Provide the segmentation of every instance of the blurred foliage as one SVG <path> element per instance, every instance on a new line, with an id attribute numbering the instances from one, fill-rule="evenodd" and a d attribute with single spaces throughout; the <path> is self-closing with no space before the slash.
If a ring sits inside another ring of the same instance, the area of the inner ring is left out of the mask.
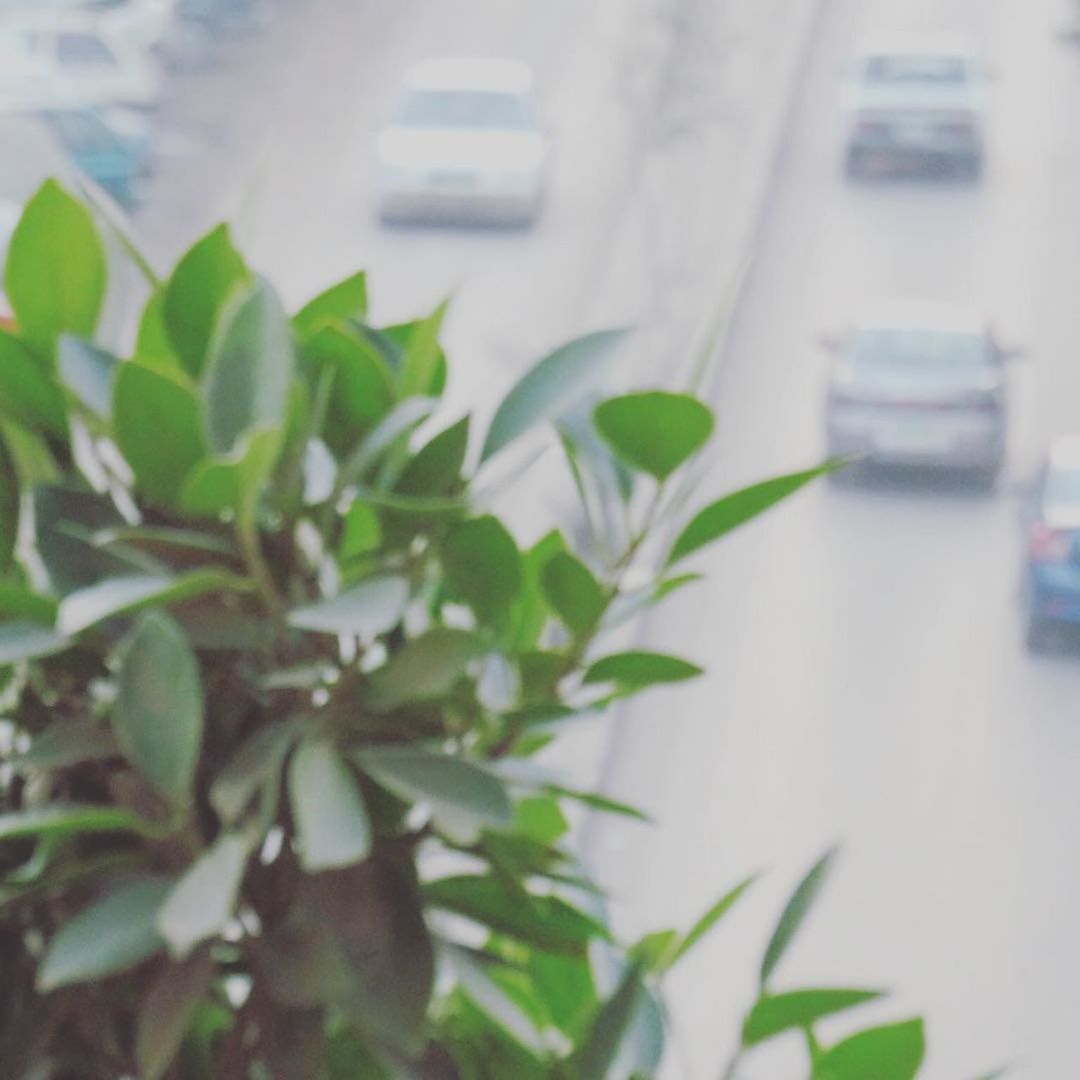
<path id="1" fill-rule="evenodd" d="M 407 326 L 377 327 L 368 322 L 363 274 L 341 281 L 289 318 L 271 285 L 250 270 L 222 226 L 194 245 L 166 280 L 154 280 L 133 355 L 113 356 L 93 340 L 108 282 L 95 214 L 51 182 L 25 208 L 4 275 L 20 330 L 0 336 L 0 664 L 5 665 L 5 737 L 0 746 L 0 1057 L 5 1077 L 148 1078 L 592 1078 L 653 1076 L 662 1054 L 665 1018 L 658 991 L 667 972 L 730 911 L 751 883 L 741 883 L 687 932 L 663 931 L 631 944 L 614 942 L 602 899 L 568 842 L 565 803 L 638 818 L 635 809 L 566 786 L 531 759 L 567 722 L 658 685 L 694 678 L 701 670 L 681 658 L 610 646 L 610 630 L 699 577 L 668 570 L 833 466 L 766 481 L 680 518 L 690 474 L 714 427 L 710 409 L 690 395 L 653 390 L 598 402 L 594 393 L 619 355 L 620 333 L 589 334 L 540 361 L 507 396 L 475 449 L 468 419 L 433 420 L 449 366 L 438 337 L 444 308 Z M 824 878 L 827 859 L 798 887 L 768 947 L 738 1057 L 792 1030 L 805 1037 L 813 1080 L 907 1080 L 924 1056 L 920 1022 L 873 1028 L 826 1047 L 814 1035 L 817 1022 L 877 997 L 867 990 L 774 990 L 772 976 Z M 554 423 L 603 551 L 577 550 L 556 530 L 525 551 L 490 508 L 502 486 L 520 482 L 513 455 Z"/>

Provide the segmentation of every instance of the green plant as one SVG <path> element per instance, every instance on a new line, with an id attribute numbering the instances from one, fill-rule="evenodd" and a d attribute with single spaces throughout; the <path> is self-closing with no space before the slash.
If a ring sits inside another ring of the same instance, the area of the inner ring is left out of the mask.
<path id="1" fill-rule="evenodd" d="M 376 328 L 367 321 L 365 277 L 354 275 L 289 316 L 218 228 L 197 243 L 163 282 L 139 259 L 152 287 L 132 356 L 120 359 L 92 342 L 106 287 L 106 261 L 92 213 L 50 182 L 28 206 L 11 244 L 5 279 L 20 330 L 0 333 L 0 642 L 8 736 L 0 755 L 0 1060 L 8 1077 L 148 1078 L 605 1077 L 652 1075 L 662 1054 L 663 1016 L 656 989 L 664 974 L 729 910 L 750 883 L 742 883 L 685 935 L 670 930 L 618 949 L 595 888 L 565 841 L 567 800 L 619 815 L 635 810 L 565 786 L 530 760 L 569 720 L 650 688 L 699 675 L 685 659 L 610 646 L 610 629 L 694 580 L 682 562 L 832 466 L 767 481 L 709 504 L 681 526 L 672 517 L 688 498 L 685 467 L 705 448 L 714 422 L 707 406 L 689 395 L 650 390 L 572 409 L 618 355 L 619 333 L 589 334 L 545 358 L 507 395 L 473 456 L 468 416 L 427 432 L 448 370 L 438 339 L 443 308 L 413 324 Z M 815 1080 L 912 1078 L 923 1056 L 920 1024 L 871 1031 L 825 1051 L 811 1034 L 816 1020 L 876 996 L 852 990 L 774 994 L 770 979 L 825 870 L 821 863 L 795 894 L 770 945 L 744 1033 L 744 1051 L 793 1027 L 806 1032 Z M 554 421 L 596 534 L 609 542 L 605 557 L 572 549 L 555 530 L 524 552 L 491 508 L 499 465 L 520 437 Z"/>

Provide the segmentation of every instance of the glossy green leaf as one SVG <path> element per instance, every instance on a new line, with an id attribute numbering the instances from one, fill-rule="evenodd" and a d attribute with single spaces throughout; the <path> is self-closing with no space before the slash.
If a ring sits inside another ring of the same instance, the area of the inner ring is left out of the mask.
<path id="1" fill-rule="evenodd" d="M 116 756 L 118 751 L 114 740 L 110 733 L 95 720 L 54 720 L 41 732 L 34 736 L 29 749 L 15 758 L 12 763 L 18 772 L 30 769 L 55 769 L 64 768 L 87 761 L 103 760 Z"/>
<path id="2" fill-rule="evenodd" d="M 522 560 L 512 536 L 497 518 L 489 515 L 462 522 L 452 527 L 443 539 L 440 552 L 447 595 L 470 606 L 481 623 L 495 623 L 503 619 L 520 593 L 523 579 Z"/>
<path id="3" fill-rule="evenodd" d="M 925 1034 L 922 1020 L 915 1019 L 906 1022 L 875 1028 L 861 1032 L 825 1051 L 814 1065 L 811 1080 L 915 1080 L 925 1057 Z"/>
<path id="4" fill-rule="evenodd" d="M 628 1035 L 644 989 L 642 968 L 634 963 L 626 971 L 613 995 L 601 1007 L 585 1039 L 575 1054 L 576 1073 L 584 1080 L 601 1080 L 609 1075 L 618 1058 L 623 1042 Z"/>
<path id="5" fill-rule="evenodd" d="M 0 622 L 0 666 L 8 665 L 23 661 L 44 658 L 58 653 L 72 645 L 69 638 L 37 623 L 25 621 Z"/>
<path id="6" fill-rule="evenodd" d="M 798 885 L 784 909 L 766 949 L 760 971 L 760 983 L 763 989 L 806 917 L 826 879 L 837 851 L 832 849 L 817 861 Z"/>
<path id="7" fill-rule="evenodd" d="M 12 236 L 7 254 L 3 284 L 22 334 L 45 354 L 50 354 L 59 335 L 65 332 L 89 338 L 96 328 L 104 300 L 107 270 L 103 246 L 89 210 L 53 180 L 47 180 L 29 201 Z"/>
<path id="8" fill-rule="evenodd" d="M 168 376 L 134 361 L 120 364 L 115 377 L 112 404 L 114 436 L 117 445 L 134 472 L 139 490 L 154 501 L 166 505 L 175 505 L 187 477 L 208 452 L 202 429 L 199 401 L 194 392 Z"/>
<path id="9" fill-rule="evenodd" d="M 194 1020 L 198 1006 L 208 995 L 214 974 L 214 965 L 207 950 L 203 950 L 182 961 L 168 964 L 159 973 L 140 1002 L 135 1035 L 135 1053 L 141 1080 L 161 1080 L 174 1060 L 187 1033 Z"/>
<path id="10" fill-rule="evenodd" d="M 60 337 L 58 345 L 58 373 L 61 380 L 86 408 L 100 418 L 107 418 L 111 412 L 113 382 L 119 361 L 117 357 L 80 338 L 65 334 Z"/>
<path id="11" fill-rule="evenodd" d="M 162 607 L 216 591 L 244 590 L 249 587 L 246 579 L 216 568 L 206 568 L 191 571 L 177 576 L 143 574 L 108 578 L 94 585 L 70 593 L 60 602 L 57 619 L 57 631 L 63 634 L 75 635 L 104 620 L 121 615 L 128 615 L 148 607 Z"/>
<path id="12" fill-rule="evenodd" d="M 469 433 L 469 417 L 466 416 L 434 437 L 412 457 L 402 472 L 395 486 L 395 490 L 403 494 L 416 495 L 438 495 L 446 493 L 458 482 L 465 459 Z"/>
<path id="13" fill-rule="evenodd" d="M 293 318 L 293 323 L 298 333 L 305 335 L 311 334 L 325 324 L 363 318 L 366 314 L 368 299 L 366 273 L 358 272 L 331 286 L 309 301 Z"/>
<path id="14" fill-rule="evenodd" d="M 391 629 L 401 621 L 409 602 L 409 581 L 401 576 L 381 575 L 365 580 L 335 597 L 293 610 L 288 617 L 289 624 L 295 628 L 320 633 L 339 635 L 350 635 L 372 638 Z"/>
<path id="15" fill-rule="evenodd" d="M 231 455 L 244 438 L 256 431 L 276 429 L 284 425 L 295 364 L 291 327 L 277 297 L 267 284 L 261 282 L 237 297 L 223 313 L 211 346 L 210 355 L 202 383 L 203 417 L 210 447 L 218 455 Z"/>
<path id="16" fill-rule="evenodd" d="M 582 955 L 590 940 L 597 939 L 606 940 L 609 936 L 603 926 L 557 897 L 526 894 L 506 886 L 498 878 L 476 875 L 462 875 L 433 881 L 424 888 L 429 905 L 464 916 L 495 931 L 547 951 Z"/>
<path id="17" fill-rule="evenodd" d="M 367 699 L 375 708 L 392 709 L 407 703 L 429 701 L 446 696 L 465 673 L 469 663 L 484 654 L 484 645 L 474 634 L 452 628 L 436 627 L 411 641 L 382 668 L 371 675 Z"/>
<path id="18" fill-rule="evenodd" d="M 35 837 L 76 835 L 86 833 L 119 832 L 146 833 L 155 831 L 150 824 L 126 810 L 105 806 L 54 803 L 46 807 L 0 815 L 0 841 Z"/>
<path id="19" fill-rule="evenodd" d="M 571 553 L 564 551 L 556 554 L 546 563 L 541 574 L 541 583 L 547 602 L 568 628 L 576 634 L 588 634 L 595 628 L 603 615 L 608 603 L 608 595 L 589 569 Z"/>
<path id="20" fill-rule="evenodd" d="M 15 336 L 0 328 L 0 414 L 31 430 L 66 438 L 68 429 L 64 396 L 59 386 L 43 366 Z"/>
<path id="21" fill-rule="evenodd" d="M 626 336 L 623 330 L 610 330 L 587 334 L 554 351 L 539 362 L 511 389 L 496 411 L 484 443 L 481 460 L 486 460 L 520 436 L 543 422 L 555 419 L 591 389 L 601 384 L 618 355 L 618 348 Z"/>
<path id="22" fill-rule="evenodd" d="M 281 430 L 274 428 L 253 432 L 240 443 L 234 453 L 223 458 L 200 462 L 187 476 L 183 483 L 179 496 L 179 505 L 187 512 L 198 515 L 216 516 L 225 511 L 240 512 L 244 504 L 257 501 L 265 484 L 271 476 L 281 448 Z"/>
<path id="23" fill-rule="evenodd" d="M 206 365 L 219 318 L 230 296 L 250 281 L 250 275 L 241 256 L 234 250 L 227 225 L 219 225 L 190 248 L 177 265 L 166 287 L 162 303 L 161 316 L 174 350 L 191 376 L 196 379 L 200 377 Z"/>
<path id="24" fill-rule="evenodd" d="M 204 710 L 202 683 L 197 660 L 182 630 L 161 611 L 142 614 L 125 646 L 117 679 L 117 695 L 111 714 L 112 727 L 122 754 L 168 799 L 183 806 L 189 799 L 202 745 Z"/>
<path id="25" fill-rule="evenodd" d="M 589 808 L 600 812 L 624 817 L 644 823 L 651 823 L 651 819 L 639 809 L 625 803 L 611 799 L 598 793 L 580 791 L 557 785 L 547 785 L 547 790 L 561 798 L 581 803 Z"/>
<path id="26" fill-rule="evenodd" d="M 197 944 L 220 933 L 232 917 L 251 847 L 251 841 L 247 837 L 227 832 L 220 834 L 214 844 L 199 856 L 170 891 L 157 916 L 157 927 L 174 957 L 181 959 L 187 956 Z"/>
<path id="27" fill-rule="evenodd" d="M 315 377 L 324 370 L 332 370 L 333 376 L 322 433 L 327 445 L 342 457 L 391 410 L 396 399 L 390 370 L 377 349 L 357 332 L 326 324 L 313 333 L 304 343 L 303 351 L 308 367 L 314 369 Z"/>
<path id="28" fill-rule="evenodd" d="M 565 540 L 558 530 L 551 530 L 522 555 L 523 583 L 521 593 L 512 607 L 507 641 L 512 648 L 519 652 L 536 649 L 549 617 L 548 607 L 544 598 L 541 580 L 543 569 L 549 560 L 566 548 Z"/>
<path id="29" fill-rule="evenodd" d="M 338 553 L 340 561 L 344 563 L 377 550 L 382 542 L 382 531 L 378 515 L 366 501 L 358 497 L 352 501 L 342 517 L 342 530 Z"/>
<path id="30" fill-rule="evenodd" d="M 0 575 L 6 575 L 12 567 L 18 536 L 21 505 L 21 494 L 20 479 L 6 440 L 0 431 Z M 10 604 L 4 606 L 5 594 L 16 588 L 0 581 L 0 616 L 25 615 L 25 610 L 12 610 Z"/>
<path id="31" fill-rule="evenodd" d="M 237 554 L 235 541 L 214 532 L 161 526 L 133 525 L 102 530 L 93 536 L 93 542 L 98 546 L 136 546 L 182 559 L 186 557 L 211 555 L 235 559 Z"/>
<path id="32" fill-rule="evenodd" d="M 40 595 L 18 582 L 0 581 L 0 618 L 31 622 L 50 627 L 54 626 L 59 603 L 54 597 Z"/>
<path id="33" fill-rule="evenodd" d="M 598 430 L 623 461 L 632 467 L 646 472 L 661 481 L 665 480 L 703 446 L 712 434 L 714 422 L 711 410 L 697 399 L 688 395 L 653 391 L 625 395 L 602 402 L 594 411 L 594 421 Z"/>
<path id="34" fill-rule="evenodd" d="M 437 403 L 435 398 L 411 397 L 396 405 L 354 448 L 342 466 L 339 475 L 339 487 L 343 488 L 363 481 L 370 470 L 383 459 L 390 450 L 429 417 Z"/>
<path id="35" fill-rule="evenodd" d="M 371 823 L 356 779 L 347 764 L 328 742 L 309 741 L 302 744 L 293 754 L 288 773 L 288 787 L 293 817 L 300 846 L 300 857 L 303 868 L 309 873 L 352 865 L 366 858 L 371 853 L 372 841 Z"/>
<path id="36" fill-rule="evenodd" d="M 770 479 L 747 487 L 714 501 L 699 512 L 681 532 L 673 545 L 665 563 L 669 566 L 713 542 L 764 512 L 791 495 L 811 481 L 839 467 L 839 463 L 830 462 L 816 468 Z"/>
<path id="37" fill-rule="evenodd" d="M 428 396 L 432 394 L 436 381 L 440 352 L 438 338 L 449 301 L 442 302 L 431 315 L 417 322 L 413 328 L 404 351 L 399 380 L 399 392 L 404 397 Z"/>
<path id="38" fill-rule="evenodd" d="M 604 657 L 591 665 L 584 674 L 584 681 L 588 684 L 612 682 L 624 687 L 641 688 L 655 684 L 679 682 L 696 677 L 703 673 L 701 668 L 678 657 L 643 651 L 629 651 Z"/>
<path id="39" fill-rule="evenodd" d="M 275 720 L 257 728 L 243 744 L 226 766 L 216 775 L 209 792 L 210 803 L 221 820 L 229 826 L 239 822 L 257 795 L 269 793 L 275 803 L 285 760 L 298 734 L 295 725 L 285 720 Z"/>
<path id="40" fill-rule="evenodd" d="M 426 803 L 438 819 L 445 818 L 456 827 L 503 829 L 510 826 L 513 816 L 512 806 L 502 783 L 491 773 L 469 762 L 448 754 L 408 748 L 374 747 L 358 752 L 355 756 L 364 772 L 393 793 L 406 800 Z"/>
<path id="41" fill-rule="evenodd" d="M 158 910 L 171 884 L 156 877 L 136 880 L 117 887 L 105 897 L 93 903 L 64 924 L 51 940 L 39 968 L 37 982 L 39 989 L 46 994 L 62 987 L 91 981 L 135 967 L 164 946 L 155 924 Z"/>
<path id="42" fill-rule="evenodd" d="M 787 1030 L 807 1028 L 823 1018 L 881 998 L 881 992 L 864 990 L 830 989 L 809 989 L 773 995 L 763 995 L 754 1005 L 744 1022 L 742 1036 L 743 1046 L 750 1047 L 763 1042 Z"/>
<path id="43" fill-rule="evenodd" d="M 629 949 L 629 958 L 638 961 L 645 970 L 662 975 L 670 965 L 672 956 L 679 944 L 680 936 L 676 930 L 669 929 L 652 932 L 645 935 Z"/>
<path id="44" fill-rule="evenodd" d="M 757 879 L 757 875 L 752 875 L 741 882 L 722 897 L 700 918 L 681 940 L 671 956 L 670 964 L 673 965 L 690 951 L 725 917 Z"/>

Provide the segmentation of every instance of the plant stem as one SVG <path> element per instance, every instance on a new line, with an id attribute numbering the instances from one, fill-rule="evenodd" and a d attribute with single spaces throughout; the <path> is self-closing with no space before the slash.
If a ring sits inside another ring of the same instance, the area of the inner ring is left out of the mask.
<path id="1" fill-rule="evenodd" d="M 284 607 L 271 574 L 263 556 L 254 515 L 253 507 L 241 507 L 236 520 L 236 533 L 244 559 L 261 598 L 268 609 L 276 618 L 282 618 Z"/>

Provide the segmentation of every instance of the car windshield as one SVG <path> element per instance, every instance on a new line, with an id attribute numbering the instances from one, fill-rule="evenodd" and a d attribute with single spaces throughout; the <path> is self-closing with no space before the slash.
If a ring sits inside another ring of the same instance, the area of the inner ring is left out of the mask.
<path id="1" fill-rule="evenodd" d="M 885 54 L 869 57 L 865 69 L 865 80 L 869 83 L 895 85 L 961 85 L 967 81 L 967 67 L 962 57 L 952 56 Z"/>
<path id="2" fill-rule="evenodd" d="M 404 126 L 436 128 L 472 128 L 502 130 L 526 129 L 530 124 L 530 116 L 527 103 L 521 96 L 504 92 L 465 90 L 426 90 L 407 93 L 399 112 L 398 123 Z"/>
<path id="3" fill-rule="evenodd" d="M 1080 509 L 1080 467 L 1057 465 L 1047 470 L 1045 489 L 1045 501 L 1047 505 L 1059 508 L 1073 508 Z"/>
<path id="4" fill-rule="evenodd" d="M 967 332 L 949 332 L 913 329 L 874 329 L 860 332 L 855 339 L 850 362 L 857 379 L 885 376 L 938 377 L 949 380 L 969 378 L 985 371 L 991 364 L 990 350 L 985 336 Z"/>

